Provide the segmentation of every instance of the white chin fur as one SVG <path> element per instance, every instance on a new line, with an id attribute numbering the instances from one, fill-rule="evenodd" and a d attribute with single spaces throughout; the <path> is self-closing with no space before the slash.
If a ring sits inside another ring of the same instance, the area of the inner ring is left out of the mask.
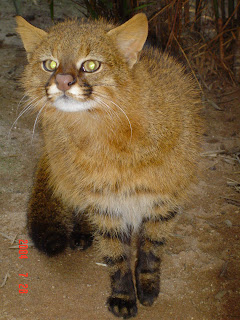
<path id="1" fill-rule="evenodd" d="M 53 104 L 57 109 L 66 112 L 75 112 L 92 109 L 94 107 L 95 103 L 94 101 L 85 101 L 81 102 L 70 98 L 68 98 L 58 97 Z"/>

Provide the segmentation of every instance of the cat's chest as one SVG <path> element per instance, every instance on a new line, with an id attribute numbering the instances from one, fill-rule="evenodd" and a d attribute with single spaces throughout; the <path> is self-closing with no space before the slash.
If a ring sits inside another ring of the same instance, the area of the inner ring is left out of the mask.
<path id="1" fill-rule="evenodd" d="M 93 206 L 98 214 L 105 216 L 107 214 L 112 217 L 118 218 L 121 222 L 122 228 L 127 228 L 131 226 L 136 230 L 140 225 L 143 218 L 151 214 L 154 204 L 158 201 L 158 197 L 153 194 L 137 194 L 131 195 L 124 193 L 119 192 L 117 193 L 112 193 L 100 196 L 94 197 Z"/>
<path id="2" fill-rule="evenodd" d="M 136 191 L 138 185 L 149 185 L 148 181 L 141 172 L 137 174 L 135 169 L 128 165 L 124 166 L 116 154 L 114 162 L 114 157 L 99 151 L 99 155 L 93 155 L 85 149 L 71 148 L 65 145 L 60 154 L 51 146 L 49 151 L 49 155 L 52 180 L 56 188 L 64 198 L 81 211 L 87 210 L 90 206 L 100 214 L 107 215 L 118 218 L 122 221 L 122 227 L 124 228 L 131 224 L 135 229 L 139 226 L 144 216 L 150 213 L 156 199 L 156 195 L 150 191 L 145 189 Z"/>
<path id="3" fill-rule="evenodd" d="M 114 151 L 110 152 L 105 146 L 98 145 L 97 140 L 92 144 L 86 140 L 79 141 L 77 145 L 70 140 L 62 141 L 57 144 L 53 145 L 49 142 L 46 144 L 47 152 L 49 156 L 51 171 L 57 180 L 71 181 L 72 186 L 80 190 L 90 190 L 94 193 L 101 193 L 104 191 L 109 190 L 116 191 L 124 181 L 129 181 L 132 171 L 125 158 L 123 162 L 120 156 Z"/>
<path id="4" fill-rule="evenodd" d="M 102 188 L 105 184 L 112 185 L 117 184 L 119 180 L 123 178 L 127 179 L 131 171 L 130 169 L 134 154 L 133 152 L 123 152 L 123 147 L 116 149 L 106 138 L 105 133 L 98 132 L 92 123 L 87 125 L 80 125 L 73 131 L 68 130 L 67 128 L 51 125 L 46 126 L 44 132 L 46 149 L 50 162 L 52 171 L 56 171 L 60 175 L 70 178 L 74 182 L 81 181 L 81 185 L 88 184 L 93 184 L 97 188 Z M 87 126 L 89 130 L 85 130 Z"/>
<path id="5" fill-rule="evenodd" d="M 48 127 L 45 131 L 45 146 L 49 161 L 51 174 L 54 178 L 56 184 L 68 184 L 68 189 L 87 190 L 101 190 L 107 187 L 117 185 L 119 180 L 125 178 L 128 170 L 126 166 L 121 165 L 121 158 L 116 152 L 109 150 L 109 148 L 100 137 L 87 135 L 83 133 L 78 135 L 78 137 L 69 134 L 64 130 L 54 127 Z M 80 134 L 81 132 L 81 128 L 79 128 Z"/>

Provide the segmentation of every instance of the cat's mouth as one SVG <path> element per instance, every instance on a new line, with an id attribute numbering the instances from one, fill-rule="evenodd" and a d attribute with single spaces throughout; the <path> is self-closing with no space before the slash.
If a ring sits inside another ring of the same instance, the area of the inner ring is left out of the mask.
<path id="1" fill-rule="evenodd" d="M 95 102 L 92 100 L 87 100 L 79 101 L 64 94 L 61 96 L 56 98 L 56 99 L 53 104 L 57 109 L 66 112 L 77 112 L 91 109 L 95 106 Z"/>

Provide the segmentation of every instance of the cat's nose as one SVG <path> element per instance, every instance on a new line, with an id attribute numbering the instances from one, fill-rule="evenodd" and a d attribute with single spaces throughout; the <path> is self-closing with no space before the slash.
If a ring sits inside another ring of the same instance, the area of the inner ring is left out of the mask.
<path id="1" fill-rule="evenodd" d="M 71 74 L 57 74 L 56 77 L 56 84 L 58 89 L 62 91 L 66 91 L 70 89 L 70 88 L 76 81 Z"/>

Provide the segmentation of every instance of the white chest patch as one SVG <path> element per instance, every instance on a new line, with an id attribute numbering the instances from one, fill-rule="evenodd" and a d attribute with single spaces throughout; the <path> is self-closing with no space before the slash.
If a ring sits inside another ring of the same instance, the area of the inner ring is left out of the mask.
<path id="1" fill-rule="evenodd" d="M 104 214 L 108 213 L 111 217 L 118 217 L 122 219 L 122 223 L 124 229 L 131 225 L 135 230 L 139 227 L 141 223 L 143 218 L 149 216 L 152 210 L 153 205 L 155 199 L 156 201 L 156 196 L 150 195 L 129 196 L 129 197 L 118 195 L 110 195 L 112 196 L 99 198 L 97 208 L 99 209 L 100 213 Z"/>

